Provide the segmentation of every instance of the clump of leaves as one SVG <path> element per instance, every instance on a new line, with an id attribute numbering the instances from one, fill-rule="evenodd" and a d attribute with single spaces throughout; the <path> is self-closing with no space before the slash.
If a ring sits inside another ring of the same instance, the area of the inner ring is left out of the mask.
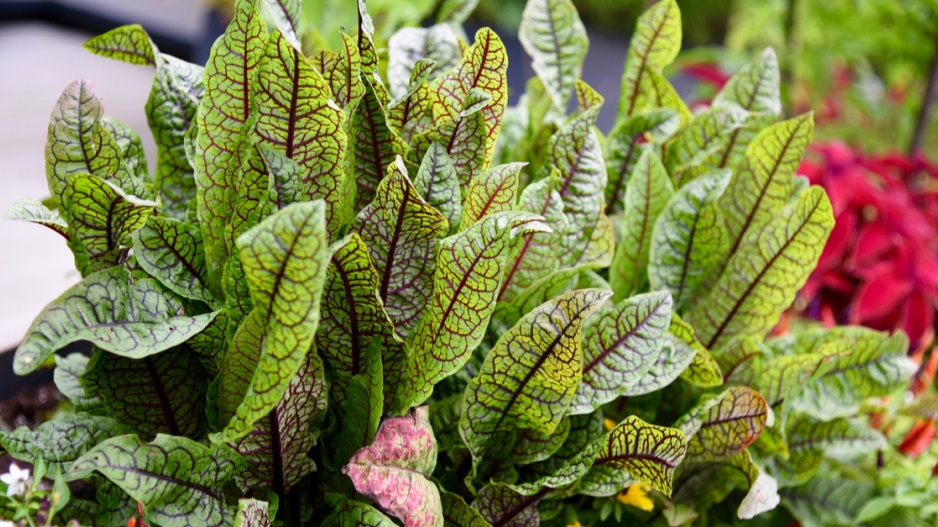
<path id="1" fill-rule="evenodd" d="M 17 373 L 55 366 L 58 385 L 76 407 L 70 418 L 4 435 L 0 445 L 18 460 L 54 462 L 65 480 L 91 480 L 97 500 L 70 500 L 63 515 L 111 526 L 141 514 L 153 525 L 304 525 L 500 526 L 602 522 L 611 515 L 673 526 L 728 509 L 745 518 L 773 509 L 782 499 L 799 518 L 815 514 L 809 499 L 829 500 L 830 481 L 811 474 L 881 447 L 880 435 L 855 418 L 866 399 L 890 393 L 906 379 L 905 338 L 852 328 L 809 332 L 763 341 L 814 267 L 834 223 L 827 194 L 794 175 L 812 133 L 810 114 L 780 121 L 777 66 L 771 50 L 733 77 L 710 110 L 694 117 L 661 73 L 681 48 L 680 14 L 673 0 L 658 3 L 641 18 L 626 62 L 616 126 L 605 138 L 593 126 L 603 99 L 579 77 L 589 41 L 572 3 L 565 0 L 529 0 L 520 33 L 537 73 L 518 107 L 506 109 L 506 53 L 496 33 L 482 28 L 470 46 L 448 22 L 428 28 L 403 30 L 390 38 L 385 77 L 363 2 L 357 30 L 338 51 L 310 48 L 297 2 L 263 2 L 270 28 L 254 1 L 242 0 L 204 69 L 159 53 L 139 26 L 121 27 L 86 44 L 95 53 L 157 69 L 147 110 L 158 146 L 157 167 L 149 173 L 135 132 L 101 114 L 101 104 L 83 80 L 68 86 L 52 114 L 47 152 L 50 200 L 19 202 L 10 215 L 48 226 L 67 239 L 84 279 L 41 312 L 15 356 Z M 78 339 L 93 343 L 92 356 L 55 356 L 55 350 Z M 575 93 L 578 109 L 565 114 Z"/>

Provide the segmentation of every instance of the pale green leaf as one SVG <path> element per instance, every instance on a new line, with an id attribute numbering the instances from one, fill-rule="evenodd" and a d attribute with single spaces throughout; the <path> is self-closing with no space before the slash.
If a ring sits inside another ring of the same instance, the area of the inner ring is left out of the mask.
<path id="1" fill-rule="evenodd" d="M 526 3 L 519 29 L 519 39 L 526 52 L 532 57 L 532 66 L 535 72 L 542 80 L 556 108 L 562 111 L 565 110 L 574 87 L 575 81 L 580 78 L 584 59 L 588 51 L 589 41 L 586 30 L 581 21 L 573 2 L 569 0 L 531 0 Z"/>
<path id="2" fill-rule="evenodd" d="M 521 171 L 526 163 L 512 163 L 493 167 L 474 177 L 469 183 L 462 209 L 460 230 L 465 230 L 482 218 L 488 215 L 513 209 Z"/>
<path id="3" fill-rule="evenodd" d="M 133 243 L 134 253 L 141 268 L 159 281 L 170 290 L 183 297 L 203 301 L 211 305 L 216 302 L 208 288 L 208 279 L 204 254 L 202 250 L 202 234 L 198 228 L 187 223 L 167 217 L 151 217 L 146 225 L 135 233 Z"/>

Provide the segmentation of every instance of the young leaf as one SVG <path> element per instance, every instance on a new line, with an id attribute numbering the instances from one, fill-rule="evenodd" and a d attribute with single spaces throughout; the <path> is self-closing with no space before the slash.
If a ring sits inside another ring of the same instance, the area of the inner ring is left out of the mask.
<path id="1" fill-rule="evenodd" d="M 798 201 L 779 215 L 787 220 L 768 224 L 760 231 L 753 231 L 741 245 L 741 250 L 728 262 L 726 270 L 706 299 L 689 312 L 687 320 L 697 331 L 698 339 L 709 349 L 718 349 L 736 336 L 764 336 L 775 323 L 783 310 L 787 308 L 817 262 L 821 251 L 833 227 L 833 220 L 830 202 L 822 189 L 813 187 L 801 195 Z"/>
<path id="2" fill-rule="evenodd" d="M 413 351 L 408 358 L 408 381 L 399 394 L 402 403 L 410 403 L 400 409 L 424 402 L 432 392 L 434 384 L 459 370 L 469 358 L 469 354 L 481 341 L 494 307 L 510 239 L 525 233 L 545 230 L 538 216 L 517 212 L 505 212 L 487 216 L 465 231 L 441 241 L 436 263 L 433 293 L 428 310 L 413 333 Z"/>
<path id="3" fill-rule="evenodd" d="M 626 119 L 616 124 L 607 137 L 604 148 L 604 154 L 607 170 L 607 185 L 604 193 L 606 206 L 606 214 L 623 211 L 624 201 L 629 181 L 639 159 L 648 146 L 643 146 L 643 139 L 660 144 L 676 132 L 680 123 L 678 116 L 673 110 L 665 108 L 657 108 Z"/>
<path id="4" fill-rule="evenodd" d="M 114 267 L 88 276 L 54 301 L 36 318 L 16 352 L 13 370 L 20 375 L 35 371 L 57 350 L 72 342 L 86 340 L 106 351 L 131 358 L 139 358 L 158 353 L 182 343 L 205 328 L 219 312 L 193 316 L 176 316 L 183 307 L 166 295 L 153 280 L 139 280 L 129 285 L 127 272 L 122 267 Z"/>
<path id="5" fill-rule="evenodd" d="M 260 500 L 243 498 L 238 500 L 238 507 L 234 521 L 234 527 L 271 527 L 272 525 L 268 503 Z"/>
<path id="6" fill-rule="evenodd" d="M 230 525 L 234 520 L 235 510 L 226 504 L 220 490 L 225 482 L 245 464 L 230 449 L 216 446 L 208 447 L 188 439 L 160 434 L 150 443 L 143 443 L 134 435 L 119 436 L 103 442 L 74 462 L 69 473 L 72 479 L 87 477 L 98 471 L 144 506 L 147 516 L 160 524 L 174 525 L 196 521 L 199 525 L 212 526 Z"/>
<path id="7" fill-rule="evenodd" d="M 396 101 L 389 105 L 387 113 L 388 122 L 391 126 L 406 142 L 410 143 L 414 137 L 428 132 L 433 128 L 434 122 L 430 88 L 426 78 L 432 70 L 432 63 L 424 62 L 418 62 L 413 73 L 407 94 L 401 99 Z"/>
<path id="8" fill-rule="evenodd" d="M 408 161 L 415 163 L 422 159 L 431 144 L 437 142 L 447 145 L 447 152 L 453 163 L 463 188 L 466 184 L 489 165 L 486 156 L 486 126 L 485 117 L 481 110 L 491 102 L 491 95 L 478 88 L 473 88 L 467 95 L 462 108 L 456 119 L 446 119 L 440 124 L 423 133 L 413 136 L 408 153 Z"/>
<path id="9" fill-rule="evenodd" d="M 45 226 L 69 240 L 68 225 L 57 210 L 51 210 L 38 200 L 27 198 L 16 202 L 8 209 L 4 216 L 4 219 L 29 222 Z"/>
<path id="10" fill-rule="evenodd" d="M 69 240 L 82 244 L 84 253 L 88 260 L 88 267 L 80 269 L 84 274 L 108 268 L 117 264 L 121 256 L 120 251 L 124 246 L 125 238 L 145 224 L 147 218 L 156 206 L 156 202 L 142 200 L 126 194 L 114 184 L 89 174 L 74 174 L 68 178 L 62 196 L 63 209 L 69 212 Z"/>
<path id="11" fill-rule="evenodd" d="M 647 85 L 653 82 L 649 72 L 660 73 L 663 68 L 671 63 L 680 51 L 682 35 L 680 10 L 675 0 L 665 0 L 654 5 L 640 16 L 636 24 L 636 30 L 631 40 L 622 78 L 622 86 L 617 114 L 622 119 L 659 106 L 647 98 Z"/>
<path id="12" fill-rule="evenodd" d="M 615 301 L 629 297 L 632 291 L 641 286 L 648 261 L 656 219 L 674 194 L 673 185 L 658 155 L 649 149 L 643 152 L 631 177 L 625 197 L 625 211 L 621 219 L 622 236 L 609 271 L 610 284 L 615 292 Z"/>
<path id="13" fill-rule="evenodd" d="M 197 135 L 194 150 L 195 181 L 197 186 L 198 216 L 202 230 L 209 274 L 215 291 L 220 283 L 223 265 L 231 251 L 224 238 L 225 226 L 230 222 L 231 208 L 230 200 L 241 164 L 240 154 L 243 131 L 251 115 L 251 89 L 262 54 L 265 29 L 254 0 L 238 0 L 235 5 L 235 14 L 225 33 L 214 45 L 204 72 L 205 90 L 197 112 Z"/>
<path id="14" fill-rule="evenodd" d="M 144 29 L 138 24 L 131 24 L 118 27 L 100 35 L 94 37 L 85 42 L 83 47 L 94 54 L 122 61 L 129 64 L 153 66 L 157 64 L 157 52 L 156 47 Z"/>
<path id="15" fill-rule="evenodd" d="M 215 301 L 210 291 L 204 253 L 202 251 L 202 234 L 198 228 L 182 221 L 164 217 L 151 217 L 146 225 L 135 233 L 133 241 L 134 253 L 141 268 L 159 281 L 170 290 L 183 297 L 202 301 L 212 305 Z"/>
<path id="16" fill-rule="evenodd" d="M 526 3 L 519 28 L 519 39 L 526 52 L 532 57 L 532 66 L 535 72 L 542 80 L 556 108 L 561 111 L 565 110 L 576 80 L 581 76 L 583 62 L 588 51 L 589 41 L 586 30 L 581 21 L 573 2 L 569 0 L 533 0 Z"/>
<path id="17" fill-rule="evenodd" d="M 273 21 L 275 26 L 296 49 L 301 49 L 300 39 L 303 35 L 303 31 L 301 27 L 302 17 L 301 18 L 301 0 L 264 0 L 260 3 Z"/>
<path id="18" fill-rule="evenodd" d="M 654 292 L 625 299 L 588 326 L 585 332 L 582 369 L 583 381 L 579 385 L 570 411 L 573 415 L 591 412 L 603 404 L 610 402 L 625 392 L 651 369 L 659 352 L 661 339 L 666 332 L 671 321 L 671 296 L 666 292 Z"/>
<path id="19" fill-rule="evenodd" d="M 427 203 L 437 209 L 447 220 L 450 227 L 450 233 L 454 232 L 461 223 L 462 207 L 463 209 L 459 180 L 445 147 L 438 142 L 434 142 L 428 149 L 413 180 L 414 187 Z"/>
<path id="20" fill-rule="evenodd" d="M 729 459 L 745 449 L 759 437 L 769 417 L 768 405 L 759 393 L 744 387 L 733 387 L 716 396 L 705 399 L 679 421 L 675 426 L 680 427 L 689 438 L 688 451 L 688 461 L 716 461 Z"/>
<path id="21" fill-rule="evenodd" d="M 434 81 L 430 88 L 435 123 L 439 124 L 446 120 L 457 121 L 464 110 L 466 101 L 474 89 L 480 90 L 492 98 L 480 111 L 484 125 L 485 145 L 485 164 L 491 161 L 507 101 L 507 55 L 503 43 L 495 33 L 486 27 L 476 33 L 475 42 L 464 54 L 459 66 L 448 71 Z"/>
<path id="22" fill-rule="evenodd" d="M 43 422 L 34 431 L 22 426 L 10 432 L 0 435 L 0 447 L 12 457 L 35 465 L 40 462 L 44 462 L 52 474 L 67 472 L 72 463 L 98 444 L 111 437 L 123 432 L 117 421 L 107 417 L 90 416 L 83 414 L 62 415 L 54 420 Z"/>
<path id="23" fill-rule="evenodd" d="M 98 175 L 101 179 L 115 177 L 121 169 L 121 156 L 118 144 L 101 123 L 103 109 L 100 101 L 93 93 L 89 83 L 80 80 L 72 83 L 65 89 L 56 104 L 50 120 L 45 154 L 47 183 L 51 196 L 56 204 L 61 204 L 69 179 L 76 174 Z M 61 207 L 60 212 L 66 221 L 70 220 L 70 210 Z"/>
<path id="24" fill-rule="evenodd" d="M 742 126 L 747 114 L 736 107 L 715 107 L 707 110 L 696 116 L 693 121 L 674 136 L 667 144 L 665 158 L 667 168 L 676 186 L 681 187 L 694 179 L 701 174 L 717 168 L 725 149 L 730 141 L 733 132 Z"/>
<path id="25" fill-rule="evenodd" d="M 235 474 L 234 479 L 242 490 L 256 494 L 270 489 L 282 497 L 304 476 L 315 470 L 315 463 L 306 455 L 315 445 L 316 441 L 309 427 L 314 418 L 325 411 L 327 396 L 327 387 L 322 364 L 318 357 L 311 353 L 289 384 L 282 398 L 269 414 L 256 422 L 251 433 L 240 440 L 229 445 L 247 461 L 246 469 Z"/>
<path id="26" fill-rule="evenodd" d="M 889 335 L 864 328 L 848 326 L 836 329 L 827 334 L 812 331 L 805 335 L 805 339 L 812 340 L 826 360 L 818 367 L 817 377 L 805 386 L 797 398 L 796 405 L 798 409 L 825 420 L 840 416 L 853 414 L 859 407 L 861 402 L 870 397 L 885 395 L 895 390 L 915 372 L 916 368 L 907 357 L 908 339 L 903 332 Z"/>
<path id="27" fill-rule="evenodd" d="M 503 335 L 487 355 L 479 373 L 467 386 L 463 401 L 464 412 L 459 424 L 461 436 L 472 452 L 474 461 L 480 458 L 493 434 L 519 427 L 552 434 L 569 407 L 582 374 L 580 344 L 583 321 L 611 295 L 603 290 L 573 291 L 544 304 L 525 315 L 520 321 Z"/>
<path id="28" fill-rule="evenodd" d="M 370 250 L 372 259 L 380 276 L 379 295 L 391 319 L 403 334 L 409 334 L 428 305 L 432 288 L 433 264 L 432 256 L 437 240 L 447 229 L 446 219 L 439 212 L 424 201 L 411 183 L 402 160 L 399 156 L 393 165 L 389 165 L 387 174 L 378 187 L 374 201 L 359 213 L 351 230 L 360 234 Z"/>
<path id="29" fill-rule="evenodd" d="M 372 202 L 380 182 L 394 165 L 396 158 L 406 153 L 407 145 L 388 125 L 385 108 L 386 93 L 379 97 L 377 90 L 384 90 L 384 86 L 374 85 L 365 78 L 364 85 L 364 97 L 355 109 L 351 119 L 351 134 L 354 138 L 354 175 L 357 186 L 356 208 L 360 208 Z"/>
<path id="30" fill-rule="evenodd" d="M 881 433 L 865 424 L 850 421 L 844 418 L 839 418 L 829 421 L 817 421 L 804 414 L 796 414 L 787 421 L 786 432 L 790 456 L 787 462 L 795 472 L 804 473 L 814 470 L 826 456 L 846 460 L 885 448 L 887 444 L 886 439 Z"/>
<path id="31" fill-rule="evenodd" d="M 147 438 L 163 433 L 201 439 L 206 429 L 205 407 L 208 379 L 196 358 L 184 345 L 172 348 L 159 354 L 138 359 L 115 356 L 96 349 L 81 379 L 81 384 L 88 395 L 100 399 L 109 415 L 119 420 L 133 432 Z"/>
<path id="32" fill-rule="evenodd" d="M 469 183 L 462 211 L 460 230 L 465 230 L 482 218 L 490 214 L 507 211 L 513 208 L 521 170 L 525 167 L 525 163 L 511 163 L 493 167 L 474 177 Z"/>
<path id="33" fill-rule="evenodd" d="M 719 212 L 713 204 L 723 191 L 731 175 L 729 170 L 722 170 L 698 178 L 677 191 L 660 213 L 653 228 L 649 252 L 648 276 L 651 290 L 669 289 L 674 299 L 675 311 L 679 310 L 695 297 L 704 279 L 718 262 L 720 255 L 724 253 L 727 242 L 719 216 Z"/>
<path id="34" fill-rule="evenodd" d="M 336 374 L 335 382 L 340 389 L 332 392 L 342 401 L 341 388 L 354 376 L 362 373 L 365 362 L 364 354 L 375 338 L 381 342 L 381 361 L 387 382 L 385 388 L 387 393 L 401 382 L 405 374 L 406 363 L 404 345 L 397 336 L 379 297 L 380 285 L 380 276 L 371 263 L 367 247 L 358 234 L 352 234 L 336 245 L 328 271 L 323 297 L 323 313 L 317 337 L 317 347 L 321 355 L 330 363 Z"/>
<path id="35" fill-rule="evenodd" d="M 450 24 L 436 24 L 428 28 L 406 27 L 395 32 L 388 41 L 388 73 L 390 94 L 398 101 L 407 97 L 410 76 L 420 60 L 432 60 L 436 65 L 434 70 L 442 73 L 456 67 L 459 63 L 462 55 L 460 49 L 459 38 Z"/>
<path id="36" fill-rule="evenodd" d="M 237 242 L 256 315 L 263 337 L 255 370 L 248 389 L 235 414 L 217 438 L 221 442 L 236 441 L 249 433 L 253 424 L 276 406 L 310 350 L 319 321 L 321 292 L 324 284 L 329 255 L 325 229 L 325 204 L 320 200 L 288 206 L 239 237 Z"/>
<path id="37" fill-rule="evenodd" d="M 346 222 L 344 206 L 346 177 L 342 163 L 347 145 L 346 135 L 341 126 L 345 114 L 331 101 L 332 91 L 323 78 L 299 52 L 276 29 L 271 35 L 258 67 L 257 80 L 250 95 L 256 101 L 258 117 L 254 130 L 261 142 L 284 154 L 298 164 L 304 172 L 303 181 L 309 185 L 309 199 L 323 199 L 328 204 L 326 216 L 331 232 Z"/>
<path id="38" fill-rule="evenodd" d="M 433 471 L 437 460 L 437 445 L 428 420 L 428 407 L 424 406 L 416 409 L 407 416 L 391 418 L 382 423 L 373 443 L 357 452 L 342 470 L 354 483 L 356 490 L 374 501 L 382 508 L 403 521 L 405 525 L 417 527 L 439 526 L 444 522 L 439 491 L 428 478 Z"/>
<path id="39" fill-rule="evenodd" d="M 809 113 L 774 125 L 763 130 L 747 148 L 746 160 L 735 172 L 725 193 L 717 202 L 718 209 L 724 212 L 725 224 L 729 240 L 727 258 L 731 257 L 740 248 L 747 233 L 756 231 L 773 220 L 788 201 L 792 179 L 810 141 L 814 129 L 813 115 Z"/>
<path id="40" fill-rule="evenodd" d="M 337 390 L 332 391 L 336 399 L 343 399 L 341 419 L 341 428 L 335 440 L 337 465 L 344 465 L 358 450 L 367 446 L 373 442 L 379 427 L 384 407 L 384 373 L 382 369 L 382 359 L 380 354 L 382 341 L 376 338 L 367 349 L 363 350 L 362 363 L 357 374 L 351 377 L 343 394 L 339 395 Z"/>

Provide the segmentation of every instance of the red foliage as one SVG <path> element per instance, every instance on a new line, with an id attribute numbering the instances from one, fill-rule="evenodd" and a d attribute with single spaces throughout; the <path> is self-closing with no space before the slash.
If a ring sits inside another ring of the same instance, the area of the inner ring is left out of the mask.
<path id="1" fill-rule="evenodd" d="M 913 349 L 928 345 L 934 335 L 935 309 L 938 304 L 938 166 L 931 164 L 923 157 L 909 158 L 898 154 L 867 155 L 836 142 L 814 146 L 808 159 L 802 164 L 800 172 L 809 177 L 811 183 L 823 186 L 831 198 L 837 223 L 815 271 L 801 293 L 809 302 L 808 314 L 829 324 L 860 324 L 880 330 L 904 329 L 910 337 Z"/>

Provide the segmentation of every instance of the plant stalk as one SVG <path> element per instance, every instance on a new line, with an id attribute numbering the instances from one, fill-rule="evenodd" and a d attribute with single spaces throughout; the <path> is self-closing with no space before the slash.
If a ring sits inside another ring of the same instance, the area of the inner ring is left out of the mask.
<path id="1" fill-rule="evenodd" d="M 920 151 L 928 133 L 929 125 L 931 121 L 931 114 L 938 89 L 938 41 L 937 39 L 927 82 L 916 124 L 915 129 L 908 152 L 910 157 L 914 156 Z"/>

